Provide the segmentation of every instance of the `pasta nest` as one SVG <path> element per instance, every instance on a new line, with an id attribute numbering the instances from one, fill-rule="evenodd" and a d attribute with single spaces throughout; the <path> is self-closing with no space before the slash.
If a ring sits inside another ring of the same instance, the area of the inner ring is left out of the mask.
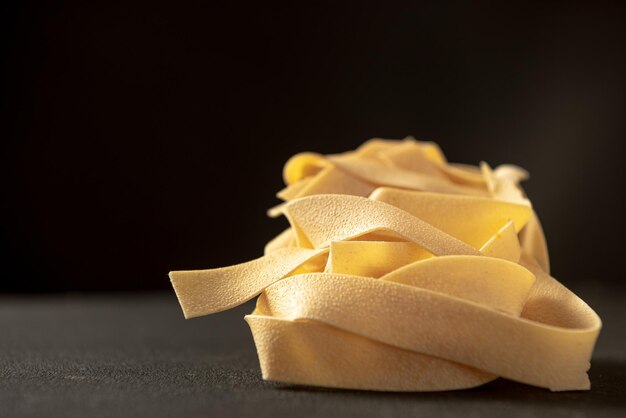
<path id="1" fill-rule="evenodd" d="M 555 391 L 590 389 L 587 370 L 601 326 L 600 318 L 588 305 L 550 275 L 547 247 L 541 225 L 519 182 L 529 177 L 523 169 L 508 164 L 492 169 L 484 162 L 477 167 L 449 163 L 437 145 L 408 138 L 401 140 L 372 139 L 354 151 L 333 155 L 302 153 L 291 158 L 284 167 L 285 188 L 277 194 L 285 202 L 267 211 L 271 217 L 286 216 L 291 226 L 266 245 L 264 257 L 224 268 L 170 272 L 170 278 L 186 318 L 191 318 L 229 309 L 258 296 L 255 310 L 245 318 L 252 331 L 264 380 L 338 388 L 397 391 L 429 391 L 471 388 L 501 377 Z"/>

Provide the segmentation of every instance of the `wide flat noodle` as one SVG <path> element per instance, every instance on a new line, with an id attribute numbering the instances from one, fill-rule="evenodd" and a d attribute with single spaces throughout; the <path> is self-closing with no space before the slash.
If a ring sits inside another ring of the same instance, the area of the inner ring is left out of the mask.
<path id="1" fill-rule="evenodd" d="M 285 215 L 291 225 L 266 245 L 263 258 L 221 269 L 170 272 L 170 277 L 186 318 L 227 310 L 260 294 L 254 312 L 245 318 L 252 330 L 264 379 L 299 384 L 352 389 L 410 391 L 460 390 L 485 384 L 499 376 L 552 390 L 585 390 L 591 386 L 586 372 L 602 324 L 595 311 L 550 275 L 548 253 L 541 224 L 519 182 L 529 177 L 523 169 L 508 164 L 492 169 L 484 162 L 478 167 L 449 163 L 437 145 L 408 137 L 403 140 L 372 139 L 354 151 L 330 156 L 306 152 L 292 157 L 283 169 L 286 186 L 278 195 L 286 202 L 270 210 L 271 216 Z"/>
<path id="2" fill-rule="evenodd" d="M 486 257 L 458 256 L 441 256 L 410 264 L 386 274 L 382 280 L 400 283 L 445 294 L 488 306 L 494 309 L 514 315 L 519 316 L 524 306 L 528 294 L 535 281 L 535 277 L 530 271 L 516 263 L 504 260 Z"/>
<path id="3" fill-rule="evenodd" d="M 475 255 L 481 254 L 478 250 L 414 216 L 394 206 L 381 202 L 356 196 L 340 195 L 317 195 L 299 199 L 289 203 L 284 210 L 286 216 L 295 230 L 299 246 L 306 247 L 311 244 L 315 249 L 328 246 L 330 242 L 350 239 L 373 231 L 382 230 L 392 232 L 418 245 L 436 255 L 460 254 Z"/>
<path id="4" fill-rule="evenodd" d="M 318 175 L 309 181 L 293 198 L 296 198 L 319 194 L 344 194 L 361 196 L 362 195 L 368 195 L 377 187 L 372 184 L 361 180 L 333 166 L 329 166 L 320 171 Z"/>
<path id="5" fill-rule="evenodd" d="M 300 196 L 302 191 L 315 177 L 307 177 L 287 186 L 276 194 L 277 197 L 285 201 L 292 200 Z"/>
<path id="6" fill-rule="evenodd" d="M 283 179 L 287 185 L 292 185 L 304 179 L 316 174 L 328 165 L 323 156 L 317 153 L 303 152 L 295 155 L 288 160 L 283 169 Z"/>
<path id="7" fill-rule="evenodd" d="M 427 190 L 439 192 L 475 195 L 486 196 L 488 191 L 480 189 L 457 184 L 443 179 L 400 168 L 388 167 L 374 160 L 358 159 L 342 157 L 333 157 L 330 161 L 337 167 L 361 179 L 380 186 L 386 186 L 411 189 L 416 190 Z"/>
<path id="8" fill-rule="evenodd" d="M 571 327 L 557 326 L 516 317 L 482 305 L 427 290 L 381 280 L 352 276 L 331 275 L 322 273 L 284 279 L 266 290 L 263 299 L 265 313 L 281 319 L 315 321 L 392 346 L 449 360 L 517 381 L 555 390 L 589 389 L 587 373 L 591 354 L 599 329 L 599 319 L 589 312 L 583 312 Z"/>
<path id="9" fill-rule="evenodd" d="M 300 320 L 288 320 L 262 315 L 253 314 L 244 317 L 252 331 L 259 356 L 263 379 L 289 383 L 347 389 L 396 391 L 435 391 L 472 388 L 493 381 L 497 376 L 461 364 L 395 347 L 314 321 Z"/>
<path id="10" fill-rule="evenodd" d="M 475 247 L 479 248 L 510 220 L 513 222 L 517 233 L 526 225 L 532 214 L 532 210 L 527 206 L 480 197 L 450 195 L 422 192 L 416 192 L 387 188 L 379 188 L 370 197 L 371 199 L 387 203 L 402 209 L 438 228 L 444 228 L 451 235 Z"/>
<path id="11" fill-rule="evenodd" d="M 381 153 L 398 147 L 410 142 L 414 142 L 413 137 L 407 137 L 401 140 L 391 140 L 379 138 L 373 138 L 365 142 L 353 152 L 347 152 L 341 155 L 356 155 L 363 158 L 378 158 Z"/>
<path id="12" fill-rule="evenodd" d="M 378 277 L 411 263 L 433 257 L 431 253 L 411 242 L 362 241 L 333 241 L 330 246 L 330 252 L 325 272 L 370 277 Z"/>
<path id="13" fill-rule="evenodd" d="M 260 294 L 267 286 L 286 276 L 312 258 L 327 250 L 312 250 L 301 248 L 283 248 L 272 252 L 258 259 L 237 265 L 215 269 L 205 270 L 174 271 L 169 274 L 171 281 L 186 318 L 201 316 L 229 309 L 245 302 Z"/>
<path id="14" fill-rule="evenodd" d="M 512 166 L 499 167 L 494 172 L 487 163 L 481 162 L 480 167 L 486 180 L 488 190 L 492 197 L 502 200 L 510 202 L 522 204 L 530 206 L 530 201 L 526 198 L 523 190 L 519 185 L 518 181 L 526 176 L 525 172 L 518 171 Z"/>
<path id="15" fill-rule="evenodd" d="M 379 152 L 378 158 L 389 167 L 395 167 L 406 170 L 412 171 L 441 179 L 448 180 L 442 168 L 442 160 L 432 157 L 432 152 L 429 154 L 426 148 L 417 144 L 413 141 L 406 141 L 399 145 Z M 484 182 L 481 176 L 481 180 Z"/>
<path id="16" fill-rule="evenodd" d="M 464 184 L 477 187 L 486 187 L 486 180 L 482 172 L 475 167 L 462 164 L 455 164 L 451 163 L 441 167 L 445 174 L 452 180 L 460 184 Z"/>

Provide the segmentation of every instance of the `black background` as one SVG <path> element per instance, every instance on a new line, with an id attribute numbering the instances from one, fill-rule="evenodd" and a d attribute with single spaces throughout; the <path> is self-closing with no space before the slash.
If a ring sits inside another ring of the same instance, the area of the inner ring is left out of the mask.
<path id="1" fill-rule="evenodd" d="M 476 164 L 483 159 L 491 164 L 516 163 L 532 173 L 526 188 L 544 224 L 552 257 L 553 273 L 568 286 L 623 283 L 624 274 L 620 264 L 624 248 L 623 172 L 626 102 L 626 15 L 620 2 L 421 2 L 389 3 L 296 2 L 292 4 L 221 2 L 56 2 L 2 6 L 2 114 L 9 117 L 1 132 L 1 292 L 166 289 L 168 270 L 219 267 L 261 256 L 263 244 L 285 227 L 286 221 L 266 219 L 265 210 L 278 202 L 273 194 L 282 187 L 281 168 L 290 155 L 307 150 L 328 153 L 349 150 L 373 136 L 398 138 L 410 135 L 439 142 L 450 161 Z"/>

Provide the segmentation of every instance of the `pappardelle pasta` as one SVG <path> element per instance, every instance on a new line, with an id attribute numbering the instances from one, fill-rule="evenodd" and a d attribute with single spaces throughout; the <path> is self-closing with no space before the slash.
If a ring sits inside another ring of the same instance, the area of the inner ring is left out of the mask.
<path id="1" fill-rule="evenodd" d="M 286 216 L 291 226 L 267 244 L 262 257 L 239 265 L 214 269 L 170 272 L 171 281 L 186 319 L 230 309 L 258 296 L 255 310 L 245 318 L 252 331 L 264 380 L 337 388 L 391 391 L 433 391 L 472 388 L 501 377 L 556 391 L 589 389 L 589 363 L 601 326 L 601 319 L 588 305 L 550 275 L 548 251 L 541 224 L 519 182 L 529 177 L 522 168 L 506 164 L 493 169 L 483 162 L 478 167 L 449 163 L 436 143 L 406 140 L 371 139 L 354 151 L 328 156 L 308 152 L 295 155 L 286 163 L 283 174 L 286 187 L 276 195 L 284 202 L 268 211 L 269 216 Z"/>

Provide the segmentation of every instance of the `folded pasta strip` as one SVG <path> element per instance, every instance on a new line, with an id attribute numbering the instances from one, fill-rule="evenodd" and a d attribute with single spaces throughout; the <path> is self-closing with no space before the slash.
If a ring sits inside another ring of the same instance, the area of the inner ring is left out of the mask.
<path id="1" fill-rule="evenodd" d="M 556 391 L 590 389 L 587 369 L 602 324 L 599 316 L 586 304 L 549 274 L 549 257 L 541 224 L 519 182 L 528 176 L 524 170 L 509 164 L 492 169 L 485 163 L 475 167 L 448 163 L 437 144 L 407 140 L 370 140 L 353 152 L 329 156 L 312 153 L 300 153 L 288 161 L 283 172 L 286 188 L 277 194 L 285 202 L 270 211 L 273 216 L 285 215 L 291 226 L 267 244 L 263 256 L 253 261 L 218 269 L 170 272 L 170 278 L 186 318 L 227 310 L 259 295 L 254 312 L 245 317 L 252 331 L 264 379 L 291 383 L 341 388 L 396 391 L 431 391 L 471 388 L 502 377 Z"/>

